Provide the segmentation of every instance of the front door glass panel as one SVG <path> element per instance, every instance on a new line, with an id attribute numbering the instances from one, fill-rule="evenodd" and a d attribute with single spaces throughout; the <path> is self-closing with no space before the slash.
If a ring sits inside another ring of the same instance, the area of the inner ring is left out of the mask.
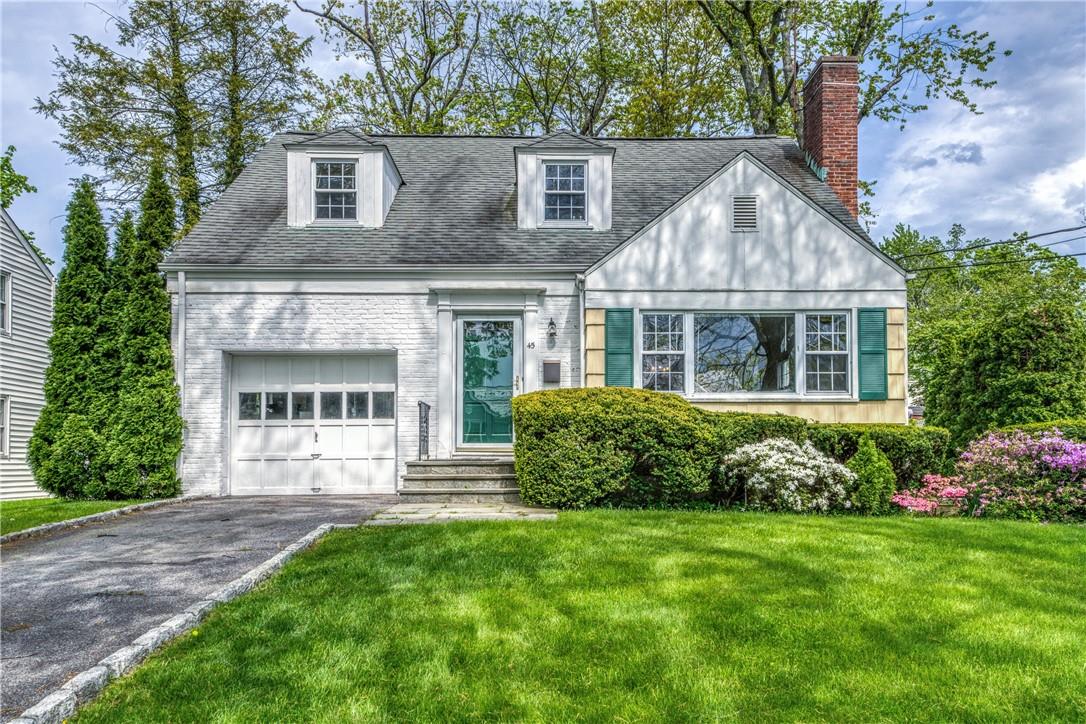
<path id="1" fill-rule="evenodd" d="M 514 346 L 515 328 L 513 320 L 464 320 L 463 324 L 462 351 L 462 437 L 465 444 L 511 444 L 513 431 L 511 405 L 515 381 Z"/>

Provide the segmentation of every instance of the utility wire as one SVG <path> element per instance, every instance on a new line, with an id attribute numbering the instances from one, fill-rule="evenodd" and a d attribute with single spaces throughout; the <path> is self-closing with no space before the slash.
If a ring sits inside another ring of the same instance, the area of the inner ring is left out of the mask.
<path id="1" fill-rule="evenodd" d="M 900 261 L 905 259 L 961 252 L 984 247 L 1030 240 L 1055 234 L 1081 230 L 1086 229 L 1086 225 L 1079 225 L 1081 226 L 1071 227 L 1035 234 L 1024 237 L 1019 237 L 998 241 L 992 241 L 981 243 L 959 248 L 909 254 L 897 257 L 896 261 Z"/>
<path id="2" fill-rule="evenodd" d="M 947 270 L 1011 264 L 1024 263 L 1038 261 L 1054 261 L 1058 259 L 1086 256 L 1086 252 L 1060 255 L 1053 257 L 1035 257 L 1024 259 L 1006 260 L 965 264 L 925 267 L 912 270 L 906 270 L 910 273 L 916 273 L 939 270 Z"/>

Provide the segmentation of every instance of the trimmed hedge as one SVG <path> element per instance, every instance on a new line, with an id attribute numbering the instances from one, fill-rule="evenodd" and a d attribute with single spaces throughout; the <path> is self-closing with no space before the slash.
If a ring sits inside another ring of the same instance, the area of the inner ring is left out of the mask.
<path id="1" fill-rule="evenodd" d="M 854 456 L 859 439 L 866 432 L 890 460 L 900 485 L 918 481 L 921 475 L 941 468 L 949 434 L 943 429 L 888 425 L 817 425 L 793 416 L 708 411 L 695 407 L 679 396 L 637 389 L 604 387 L 549 390 L 520 395 L 513 399 L 516 471 L 522 499 L 528 504 L 575 509 L 593 505 L 628 505 L 681 504 L 714 497 L 719 491 L 721 459 L 744 445 L 772 438 L 786 438 L 800 443 L 809 438 L 817 448 L 843 462 Z"/>
<path id="2" fill-rule="evenodd" d="M 1086 419 L 1078 418 L 1074 419 L 1062 419 L 1045 422 L 1025 423 L 998 428 L 995 432 L 1011 432 L 1020 431 L 1028 433 L 1046 432 L 1058 428 L 1066 438 L 1080 442 L 1086 442 Z"/>
<path id="3" fill-rule="evenodd" d="M 878 449 L 888 457 L 894 470 L 898 489 L 916 487 L 924 474 L 943 470 L 950 447 L 950 434 L 946 429 L 937 427 L 887 424 L 824 424 L 810 423 L 807 428 L 807 435 L 816 448 L 840 461 L 847 461 L 855 455 L 862 437 L 868 435 Z"/>

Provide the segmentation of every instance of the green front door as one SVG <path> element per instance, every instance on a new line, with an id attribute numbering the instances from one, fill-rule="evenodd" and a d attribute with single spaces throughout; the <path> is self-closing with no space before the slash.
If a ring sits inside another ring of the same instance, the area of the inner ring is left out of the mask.
<path id="1" fill-rule="evenodd" d="M 511 444 L 513 434 L 511 402 L 516 382 L 516 325 L 513 319 L 461 320 L 462 397 L 461 416 L 462 444 Z"/>

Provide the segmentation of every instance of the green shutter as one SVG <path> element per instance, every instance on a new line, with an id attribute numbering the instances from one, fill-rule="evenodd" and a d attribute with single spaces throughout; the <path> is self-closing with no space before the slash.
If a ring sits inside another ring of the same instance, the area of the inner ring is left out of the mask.
<path id="1" fill-rule="evenodd" d="M 633 338 L 633 309 L 606 309 L 605 314 L 605 385 L 611 386 L 633 387 Z"/>
<path id="2" fill-rule="evenodd" d="M 887 400 L 887 369 L 886 308 L 865 308 L 858 311 L 858 348 L 859 400 Z"/>

